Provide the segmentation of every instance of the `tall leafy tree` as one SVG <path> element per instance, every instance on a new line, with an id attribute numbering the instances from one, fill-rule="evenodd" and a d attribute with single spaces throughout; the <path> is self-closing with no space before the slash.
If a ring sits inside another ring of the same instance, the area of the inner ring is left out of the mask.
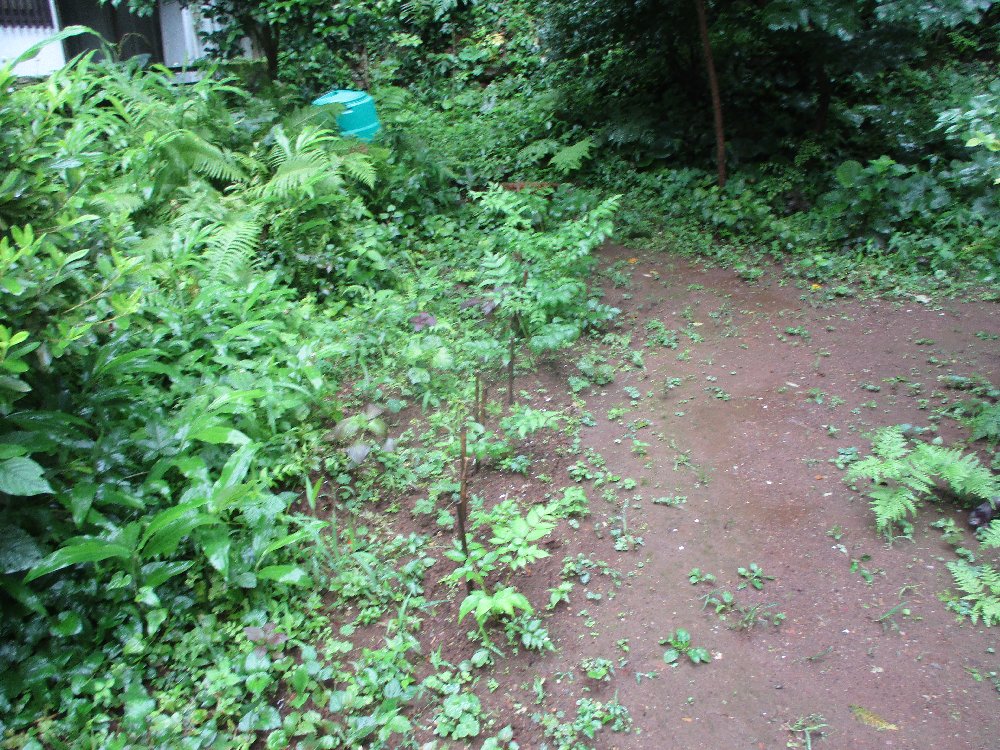
<path id="1" fill-rule="evenodd" d="M 834 102 L 864 100 L 877 76 L 907 64 L 920 64 L 939 53 L 946 32 L 963 26 L 968 30 L 989 28 L 997 12 L 994 0 L 697 0 L 691 3 L 672 3 L 665 0 L 594 0 L 584 3 L 567 0 L 544 0 L 544 40 L 564 68 L 563 83 L 570 113 L 596 124 L 617 117 L 639 121 L 646 114 L 646 122 L 688 146 L 707 140 L 707 133 L 715 130 L 717 155 L 722 110 L 727 109 L 729 125 L 726 141 L 731 159 L 772 156 L 780 143 L 827 130 Z M 711 109 L 704 91 L 714 91 Z"/>

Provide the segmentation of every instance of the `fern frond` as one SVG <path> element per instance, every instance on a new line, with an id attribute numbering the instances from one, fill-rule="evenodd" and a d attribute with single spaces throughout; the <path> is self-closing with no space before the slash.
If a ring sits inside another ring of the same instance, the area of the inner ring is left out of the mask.
<path id="1" fill-rule="evenodd" d="M 535 164 L 543 158 L 555 153 L 560 147 L 559 142 L 553 139 L 542 139 L 531 143 L 520 150 L 517 157 L 519 161 L 530 164 Z"/>
<path id="2" fill-rule="evenodd" d="M 352 152 L 343 156 L 341 162 L 341 166 L 345 174 L 363 184 L 369 188 L 374 188 L 376 177 L 376 171 L 374 166 L 369 158 L 363 154 L 356 152 Z"/>
<path id="3" fill-rule="evenodd" d="M 940 476 L 956 494 L 965 497 L 988 499 L 1000 493 L 1000 485 L 995 475 L 987 468 L 982 465 L 978 457 L 971 453 L 963 455 L 962 450 L 957 448 L 952 449 L 920 443 L 910 457 L 914 470 L 921 470 L 928 474 Z"/>
<path id="4" fill-rule="evenodd" d="M 962 560 L 946 563 L 957 587 L 966 594 L 961 599 L 971 603 L 967 613 L 971 621 L 976 624 L 981 617 L 985 626 L 1000 624 L 1000 571 L 989 565 L 976 566 Z"/>
<path id="5" fill-rule="evenodd" d="M 480 261 L 480 267 L 483 286 L 498 287 L 513 283 L 516 279 L 516 270 L 510 257 L 506 255 L 497 253 L 486 253 Z"/>
<path id="6" fill-rule="evenodd" d="M 268 181 L 260 187 L 260 196 L 265 199 L 286 202 L 297 196 L 309 195 L 309 187 L 318 182 L 333 176 L 333 166 L 323 155 L 306 153 L 296 155 L 284 160 Z"/>
<path id="7" fill-rule="evenodd" d="M 643 118 L 634 116 L 626 120 L 620 120 L 613 123 L 605 130 L 604 136 L 608 142 L 618 146 L 623 146 L 633 144 L 650 145 L 656 142 L 657 128 L 654 119 L 647 117 Z"/>
<path id="8" fill-rule="evenodd" d="M 872 451 L 884 460 L 891 461 L 897 461 L 903 459 L 909 452 L 907 440 L 902 431 L 898 426 L 879 429 L 872 441 Z"/>
<path id="9" fill-rule="evenodd" d="M 207 276 L 210 280 L 228 283 L 237 283 L 244 278 L 251 268 L 260 242 L 261 226 L 259 218 L 254 214 L 247 212 L 227 216 L 221 221 L 208 226 L 207 247 L 204 258 Z"/>
<path id="10" fill-rule="evenodd" d="M 979 538 L 981 545 L 984 549 L 1000 549 L 1000 519 L 994 519 L 991 523 L 980 529 L 979 534 Z"/>
<path id="11" fill-rule="evenodd" d="M 1000 402 L 985 407 L 973 420 L 971 424 L 971 440 L 986 439 L 992 443 L 996 443 L 1000 438 Z"/>
<path id="12" fill-rule="evenodd" d="M 181 130 L 167 135 L 161 142 L 175 159 L 194 171 L 216 180 L 237 181 L 245 181 L 247 177 L 240 164 L 231 153 L 222 149 L 189 130 Z"/>
<path id="13" fill-rule="evenodd" d="M 589 157 L 595 143 L 588 137 L 572 145 L 561 149 L 550 159 L 550 166 L 562 174 L 565 175 L 580 168 L 585 160 Z"/>
<path id="14" fill-rule="evenodd" d="M 890 530 L 892 525 L 906 518 L 908 514 L 916 514 L 918 499 L 909 489 L 903 486 L 895 486 L 893 487 L 880 487 L 870 491 L 871 506 L 876 518 L 876 526 L 880 533 L 886 533 Z"/>
<path id="15" fill-rule="evenodd" d="M 887 466 L 885 461 L 875 455 L 871 455 L 857 461 L 849 466 L 844 480 L 853 483 L 863 479 L 869 479 L 875 482 L 883 482 L 901 475 L 903 467 L 901 461 L 899 466 Z"/>
<path id="16" fill-rule="evenodd" d="M 108 215 L 116 213 L 132 214 L 146 205 L 146 200 L 140 195 L 133 193 L 127 193 L 107 191 L 92 196 L 89 201 L 89 209 L 98 212 L 103 215 Z"/>

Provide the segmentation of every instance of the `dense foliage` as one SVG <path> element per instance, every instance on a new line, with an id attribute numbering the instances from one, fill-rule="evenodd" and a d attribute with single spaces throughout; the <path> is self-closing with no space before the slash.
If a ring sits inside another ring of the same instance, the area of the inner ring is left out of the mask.
<path id="1" fill-rule="evenodd" d="M 726 112 L 731 181 L 721 190 L 710 172 L 711 132 L 693 4 L 546 1 L 539 15 L 525 3 L 382 1 L 235 3 L 200 2 L 217 56 L 228 57 L 247 36 L 265 52 L 273 84 L 259 96 L 209 65 L 198 83 L 178 84 L 167 70 L 83 56 L 42 82 L 17 82 L 9 65 L 0 69 L 0 542 L 1 726 L 7 746 L 248 747 L 265 731 L 269 747 L 392 747 L 412 743 L 412 707 L 424 706 L 437 736 L 457 740 L 483 735 L 469 672 L 492 661 L 501 642 L 542 651 L 552 642 L 512 577 L 548 552 L 536 544 L 563 518 L 586 514 L 586 496 L 571 494 L 525 513 L 514 502 L 471 506 L 472 545 L 445 555 L 459 566 L 445 581 L 469 592 L 459 609 L 482 646 L 472 661 L 451 666 L 437 654 L 432 677 L 419 677 L 416 654 L 429 558 L 423 537 L 386 539 L 368 508 L 414 486 L 427 491 L 419 510 L 450 530 L 462 479 L 454 464 L 462 453 L 519 470 L 518 439 L 571 420 L 557 413 L 517 406 L 490 432 L 472 406 L 481 383 L 564 346 L 617 315 L 588 285 L 593 251 L 619 224 L 628 240 L 730 262 L 751 282 L 776 263 L 815 283 L 853 275 L 889 288 L 914 275 L 925 290 L 966 280 L 995 282 L 1000 256 L 1000 84 L 986 64 L 998 43 L 992 2 L 707 2 Z M 332 86 L 372 88 L 387 130 L 374 145 L 347 141 L 336 132 L 333 108 L 301 108 L 313 95 Z M 630 723 L 622 705 L 586 700 L 575 721 L 541 721 L 562 748 Z M 422 407 L 427 433 L 392 435 L 392 416 L 410 406 Z M 350 641 L 356 628 L 383 627 L 370 649 Z M 346 614 L 336 633 L 323 612 L 331 603 Z M 883 525 L 906 518 L 905 506 L 882 518 Z M 510 741 L 502 730 L 486 746 Z"/>
<path id="2" fill-rule="evenodd" d="M 394 549 L 379 548 L 381 585 L 373 588 L 346 582 L 377 542 L 309 513 L 327 493 L 358 511 L 379 492 L 372 483 L 378 465 L 397 465 L 403 484 L 414 480 L 407 447 L 386 439 L 380 414 L 414 400 L 428 407 L 452 398 L 457 422 L 474 374 L 495 368 L 524 342 L 534 353 L 557 349 L 616 313 L 588 296 L 584 282 L 592 249 L 608 235 L 615 201 L 591 202 L 566 190 L 547 197 L 490 190 L 471 203 L 458 202 L 425 152 L 346 142 L 328 127 L 331 111 L 315 108 L 283 116 L 226 79 L 178 85 L 166 71 L 97 61 L 90 54 L 38 84 L 13 87 L 10 67 L 2 69 L 0 119 L 6 146 L 0 210 L 3 318 L 2 443 L 3 680 L 0 700 L 7 732 L 48 742 L 82 732 L 84 743 L 106 745 L 110 735 L 166 746 L 217 746 L 218 738 L 275 729 L 283 722 L 269 701 L 284 679 L 318 707 L 337 701 L 323 685 L 345 681 L 338 652 L 301 651 L 308 673 L 282 651 L 289 632 L 305 639 L 315 636 L 316 587 L 328 587 L 345 601 L 372 596 L 361 621 L 397 600 Z M 369 699 L 346 703 L 324 727 L 322 746 L 335 747 L 368 735 L 375 725 L 349 728 Z M 408 560 L 410 606 L 419 611 L 424 558 L 419 543 L 400 541 Z M 397 712 L 380 714 L 381 742 L 410 726 Z M 458 436 L 450 431 L 429 478 L 443 473 Z M 480 435 L 471 448 L 504 456 L 504 442 Z M 530 413 L 510 425 L 514 435 L 533 430 Z M 417 694 L 409 671 L 398 678 L 408 701 Z M 190 716 L 182 707 L 188 700 L 213 706 Z M 288 731 L 316 733 L 315 718 L 298 725 Z M 297 507 L 294 491 L 305 484 L 308 504 Z M 353 552 L 345 556 L 337 539 L 346 533 Z M 354 397 L 340 393 L 346 378 L 354 379 Z M 235 673 L 209 673 L 236 659 Z M 195 660 L 178 673 L 178 652 Z M 468 290 L 469 301 L 454 297 L 455 283 Z M 276 664 L 255 645 L 263 640 Z M 414 645 L 398 632 L 403 652 Z M 55 709 L 56 722 L 38 719 Z"/>

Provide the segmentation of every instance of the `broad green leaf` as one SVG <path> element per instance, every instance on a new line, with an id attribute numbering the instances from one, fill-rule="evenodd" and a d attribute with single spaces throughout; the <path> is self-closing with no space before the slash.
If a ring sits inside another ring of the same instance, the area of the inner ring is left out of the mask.
<path id="1" fill-rule="evenodd" d="M 42 617 L 46 617 L 47 613 L 41 598 L 38 594 L 23 584 L 19 578 L 12 575 L 2 575 L 0 578 L 0 590 L 4 591 L 13 599 Z"/>
<path id="2" fill-rule="evenodd" d="M 426 384 L 430 382 L 431 377 L 430 373 L 426 369 L 414 367 L 409 369 L 407 372 L 407 377 L 412 385 Z"/>
<path id="3" fill-rule="evenodd" d="M 76 612 L 70 611 L 64 611 L 59 614 L 50 626 L 50 632 L 53 636 L 65 638 L 77 635 L 83 630 L 83 622 L 81 617 Z"/>
<path id="4" fill-rule="evenodd" d="M 259 445 L 252 443 L 248 443 L 243 445 L 230 456 L 220 473 L 214 487 L 216 491 L 237 485 L 245 479 L 256 455 Z"/>
<path id="5" fill-rule="evenodd" d="M 29 582 L 40 577 L 73 565 L 87 563 L 94 563 L 113 558 L 124 559 L 131 557 L 133 551 L 126 546 L 97 539 L 93 539 L 70 544 L 52 553 L 30 571 L 25 578 L 25 582 Z"/>
<path id="6" fill-rule="evenodd" d="M 2 460 L 17 456 L 22 456 L 29 451 L 23 446 L 18 444 L 6 443 L 0 443 L 0 460 Z"/>
<path id="7" fill-rule="evenodd" d="M 219 518 L 208 514 L 201 513 L 199 514 L 187 515 L 176 519 L 151 536 L 142 548 L 143 556 L 147 558 L 159 555 L 173 555 L 182 540 L 198 527 L 222 523 Z"/>
<path id="8" fill-rule="evenodd" d="M 228 529 L 224 526 L 218 526 L 207 529 L 200 533 L 199 540 L 203 552 L 212 568 L 220 572 L 223 576 L 228 577 L 230 566 L 230 557 L 231 541 Z"/>
<path id="9" fill-rule="evenodd" d="M 701 663 L 709 663 L 711 660 L 711 656 L 707 649 L 699 647 L 697 648 L 693 648 L 688 651 L 688 656 L 692 662 L 696 664 Z"/>
<path id="10" fill-rule="evenodd" d="M 93 484 L 89 483 L 75 485 L 68 493 L 68 500 L 74 524 L 79 528 L 84 522 L 93 504 L 96 494 L 97 487 Z"/>
<path id="11" fill-rule="evenodd" d="M 141 731 L 148 727 L 149 716 L 156 709 L 156 702 L 147 692 L 140 682 L 135 681 L 124 694 L 124 723 L 134 731 Z"/>
<path id="12" fill-rule="evenodd" d="M 241 731 L 270 731 L 281 727 L 281 719 L 280 714 L 276 708 L 268 705 L 263 705 L 250 710 L 241 720 L 238 727 Z"/>
<path id="13" fill-rule="evenodd" d="M 0 463 L 0 492 L 18 496 L 32 496 L 40 494 L 51 494 L 53 491 L 44 477 L 44 471 L 40 465 L 31 459 L 19 456 L 7 459 Z"/>
<path id="14" fill-rule="evenodd" d="M 311 580 L 307 573 L 300 567 L 295 565 L 274 565 L 272 566 L 267 566 L 257 571 L 257 576 L 262 579 L 271 580 L 284 584 L 300 586 L 311 586 Z"/>
<path id="15" fill-rule="evenodd" d="M 16 377 L 5 375 L 0 375 L 0 388 L 17 393 L 29 393 L 32 389 L 28 384 Z"/>
<path id="16" fill-rule="evenodd" d="M 146 624 L 147 634 L 151 636 L 157 632 L 162 624 L 168 618 L 168 610 L 164 608 L 158 608 L 150 610 L 146 614 Z"/>
<path id="17" fill-rule="evenodd" d="M 850 188 L 854 186 L 863 171 L 863 166 L 858 162 L 853 160 L 849 160 L 842 163 L 835 171 L 835 177 L 840 185 L 845 188 Z"/>
<path id="18" fill-rule="evenodd" d="M 142 584 L 152 589 L 154 589 L 173 577 L 187 571 L 193 565 L 193 561 L 173 561 L 169 562 L 154 562 L 143 565 L 141 570 L 142 576 Z"/>
<path id="19" fill-rule="evenodd" d="M 207 498 L 198 498 L 164 510 L 158 513 L 149 520 L 138 546 L 143 547 L 153 536 L 177 521 L 186 515 L 193 516 L 197 515 L 199 509 L 208 502 Z"/>
<path id="20" fill-rule="evenodd" d="M 223 426 L 214 426 L 201 429 L 191 435 L 191 439 L 212 444 L 228 444 L 242 446 L 251 443 L 250 438 L 238 430 Z"/>
<path id="21" fill-rule="evenodd" d="M 310 682 L 310 677 L 308 669 L 305 665 L 299 665 L 292 673 L 289 682 L 293 690 L 297 693 L 303 693 L 307 688 Z"/>
<path id="22" fill-rule="evenodd" d="M 268 545 L 261 554 L 259 558 L 263 559 L 273 552 L 290 545 L 293 545 L 309 537 L 312 533 L 311 529 L 304 529 L 281 537 Z"/>
<path id="23" fill-rule="evenodd" d="M 486 595 L 481 591 L 474 591 L 466 596 L 460 606 L 458 621 L 460 623 L 471 612 L 476 609 L 480 601 Z"/>
<path id="24" fill-rule="evenodd" d="M 454 364 L 454 360 L 448 348 L 446 347 L 441 347 L 434 353 L 431 364 L 435 369 L 448 370 L 452 368 Z"/>

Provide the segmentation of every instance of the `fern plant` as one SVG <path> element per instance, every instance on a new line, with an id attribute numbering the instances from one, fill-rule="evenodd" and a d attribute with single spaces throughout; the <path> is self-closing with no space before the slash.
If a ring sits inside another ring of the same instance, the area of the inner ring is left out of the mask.
<path id="1" fill-rule="evenodd" d="M 612 218 L 618 207 L 617 197 L 607 199 L 573 221 L 565 222 L 556 231 L 538 232 L 534 225 L 549 217 L 544 198 L 526 193 L 513 193 L 494 188 L 479 198 L 485 217 L 483 229 L 490 233 L 482 244 L 480 286 L 492 290 L 493 299 L 498 303 L 496 314 L 536 352 L 551 351 L 572 343 L 589 326 L 597 326 L 615 316 L 619 311 L 590 298 L 585 280 L 595 261 L 591 253 L 612 233 Z"/>
<path id="2" fill-rule="evenodd" d="M 891 538 L 895 527 L 899 526 L 905 536 L 910 536 L 910 525 L 906 519 L 908 515 L 915 514 L 920 504 L 940 483 L 957 496 L 976 503 L 1000 496 L 1000 483 L 992 472 L 981 464 L 974 454 L 965 454 L 959 449 L 922 443 L 910 444 L 897 426 L 878 430 L 873 440 L 871 455 L 852 465 L 846 475 L 847 481 L 872 480 L 876 486 L 868 492 L 879 532 Z M 990 563 L 975 564 L 972 559 L 960 559 L 946 563 L 957 587 L 964 595 L 950 606 L 976 623 L 981 620 L 987 626 L 1000 624 L 1000 570 Z M 1000 520 L 995 520 L 979 532 L 982 549 L 1000 549 Z"/>
<path id="3" fill-rule="evenodd" d="M 956 585 L 965 594 L 959 602 L 952 602 L 952 608 L 956 609 L 960 614 L 968 616 L 975 625 L 981 619 L 986 626 L 1000 624 L 1000 570 L 988 562 L 978 565 L 969 560 L 961 559 L 947 563 Z M 1000 519 L 993 521 L 979 531 L 980 549 L 987 550 L 1000 549 Z"/>
<path id="4" fill-rule="evenodd" d="M 961 450 L 923 443 L 910 444 L 898 426 L 880 429 L 873 439 L 871 455 L 853 464 L 846 474 L 846 480 L 852 482 L 868 478 L 876 485 L 868 492 L 879 532 L 891 538 L 895 527 L 899 526 L 908 537 L 909 531 L 908 516 L 915 515 L 923 499 L 928 498 L 939 480 L 952 492 L 960 497 L 981 502 L 1000 494 L 1000 484 L 990 470 L 982 465 L 974 454 L 963 454 Z"/>
<path id="5" fill-rule="evenodd" d="M 550 165 L 564 176 L 579 169 L 590 156 L 594 143 L 589 137 L 576 143 L 558 150 L 551 158 Z"/>

